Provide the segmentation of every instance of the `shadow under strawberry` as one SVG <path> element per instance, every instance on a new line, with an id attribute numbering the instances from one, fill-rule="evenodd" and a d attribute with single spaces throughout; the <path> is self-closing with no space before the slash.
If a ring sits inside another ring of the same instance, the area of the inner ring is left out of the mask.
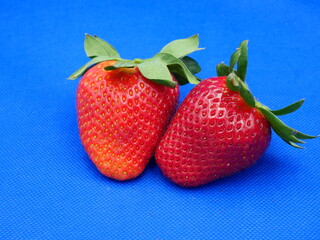
<path id="1" fill-rule="evenodd" d="M 250 167 L 234 174 L 233 175 L 218 179 L 209 183 L 192 188 L 188 188 L 188 191 L 194 192 L 203 192 L 203 190 L 211 190 L 210 193 L 213 191 L 234 192 L 234 191 L 238 192 L 243 190 L 248 191 L 257 191 L 262 189 L 260 183 L 264 185 L 264 191 L 269 188 L 274 188 L 276 185 L 280 192 L 286 182 L 290 179 L 296 179 L 296 174 L 298 170 L 297 166 L 284 160 L 285 156 L 267 151 L 257 162 Z M 160 169 L 158 169 L 157 174 L 161 174 L 161 178 L 165 181 L 165 184 L 184 191 L 185 187 L 174 183 L 163 175 Z M 268 184 L 265 183 L 267 180 Z"/>

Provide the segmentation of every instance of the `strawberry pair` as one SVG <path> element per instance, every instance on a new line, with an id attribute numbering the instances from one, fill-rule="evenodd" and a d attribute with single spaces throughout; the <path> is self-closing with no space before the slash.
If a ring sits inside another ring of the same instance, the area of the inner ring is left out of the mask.
<path id="1" fill-rule="evenodd" d="M 165 176 L 179 185 L 189 187 L 198 186 L 240 171 L 250 166 L 258 160 L 268 147 L 271 139 L 271 128 L 286 142 L 295 147 L 301 147 L 296 143 L 303 143 L 300 139 L 310 139 L 316 137 L 304 134 L 285 125 L 277 116 L 290 113 L 298 109 L 303 104 L 302 100 L 280 110 L 273 111 L 255 100 L 245 82 L 247 66 L 247 41 L 243 42 L 231 57 L 229 66 L 222 63 L 217 66 L 218 77 L 211 78 L 201 81 L 193 75 L 201 71 L 197 62 L 186 55 L 199 50 L 198 35 L 174 41 L 162 48 L 160 52 L 150 59 L 138 59 L 130 60 L 122 59 L 113 46 L 96 36 L 87 35 L 85 39 L 85 52 L 92 59 L 69 78 L 75 79 L 83 75 L 77 90 L 76 99 L 80 137 L 83 145 L 90 158 L 102 174 L 118 180 L 127 180 L 135 178 L 143 172 L 151 157 L 155 155 L 156 161 Z M 190 83 L 196 84 L 177 110 L 179 96 L 179 85 Z"/>

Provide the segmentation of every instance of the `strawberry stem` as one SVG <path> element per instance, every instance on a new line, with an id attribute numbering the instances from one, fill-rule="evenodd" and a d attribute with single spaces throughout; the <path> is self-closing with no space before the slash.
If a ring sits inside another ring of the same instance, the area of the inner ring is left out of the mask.
<path id="1" fill-rule="evenodd" d="M 133 60 L 133 64 L 134 63 L 138 64 L 143 62 L 143 60 L 138 58 L 137 58 Z"/>
<path id="2" fill-rule="evenodd" d="M 272 110 L 271 112 L 274 114 L 280 116 L 278 115 L 283 115 L 291 113 L 295 111 L 301 107 L 304 102 L 304 99 L 303 99 L 301 100 L 300 100 L 284 108 L 277 110 Z"/>

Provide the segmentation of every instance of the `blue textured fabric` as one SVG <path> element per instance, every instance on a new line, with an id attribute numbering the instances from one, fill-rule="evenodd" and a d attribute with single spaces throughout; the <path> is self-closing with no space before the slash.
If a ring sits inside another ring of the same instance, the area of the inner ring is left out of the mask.
<path id="1" fill-rule="evenodd" d="M 320 239 L 320 197 L 319 140 L 309 140 L 303 150 L 291 148 L 274 135 L 270 147 L 258 163 L 249 169 L 235 175 L 198 188 L 186 189 L 178 187 L 167 180 L 153 160 L 139 179 L 121 183 L 101 176 L 88 158 L 79 140 L 75 108 L 75 91 L 79 81 L 65 80 L 71 73 L 87 61 L 83 48 L 84 33 L 95 34 L 113 44 L 124 58 L 147 58 L 158 52 L 165 44 L 175 39 L 188 37 L 196 33 L 200 34 L 201 46 L 207 49 L 191 54 L 202 65 L 203 71 L 197 76 L 204 78 L 215 76 L 215 65 L 222 61 L 228 62 L 230 55 L 242 40 L 249 39 L 249 63 L 247 81 L 254 95 L 262 102 L 272 108 L 277 109 L 303 98 L 307 99 L 305 105 L 296 113 L 280 118 L 289 125 L 309 134 L 320 134 L 319 119 L 320 112 L 319 79 L 320 1 L 284 0 L 257 1 L 253 0 L 239 1 L 178 1 L 156 0 L 151 2 L 139 0 L 133 1 L 23 1 L 11 0 L 1 2 L 0 15 L 0 47 L 1 51 L 0 84 L 0 239 L 270 239 Z M 181 101 L 193 85 L 181 87 Z"/>

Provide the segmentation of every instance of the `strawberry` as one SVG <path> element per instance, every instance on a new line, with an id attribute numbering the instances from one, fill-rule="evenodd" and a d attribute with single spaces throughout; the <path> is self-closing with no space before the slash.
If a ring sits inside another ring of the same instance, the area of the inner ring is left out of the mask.
<path id="1" fill-rule="evenodd" d="M 85 50 L 88 57 L 92 58 L 89 62 L 73 74 L 69 79 L 76 79 L 83 75 L 78 86 L 76 96 L 76 104 L 78 119 L 78 124 L 81 141 L 89 157 L 101 173 L 116 180 L 127 180 L 135 178 L 142 173 L 154 153 L 156 146 L 159 142 L 178 104 L 179 92 L 179 84 L 192 83 L 198 82 L 194 74 L 201 70 L 195 61 L 185 55 L 198 50 L 198 35 L 186 39 L 182 39 L 171 42 L 152 58 L 144 60 L 140 59 L 130 60 L 121 59 L 115 48 L 97 36 L 91 36 L 87 34 L 85 40 Z"/>
<path id="2" fill-rule="evenodd" d="M 295 147 L 300 147 L 295 143 L 303 143 L 300 139 L 310 139 L 316 137 L 301 133 L 285 125 L 276 115 L 283 115 L 297 110 L 302 104 L 302 100 L 280 110 L 272 111 L 267 107 L 256 101 L 250 92 L 245 81 L 247 62 L 247 41 L 244 41 L 232 56 L 229 67 L 222 63 L 217 66 L 218 76 L 204 80 L 194 87 L 184 100 L 174 116 L 166 132 L 156 150 L 156 161 L 165 176 L 177 184 L 186 187 L 193 187 L 205 184 L 217 179 L 225 177 L 250 167 L 262 156 L 268 147 L 271 139 L 271 128 L 286 142 Z M 232 69 L 237 64 L 237 70 Z"/>

